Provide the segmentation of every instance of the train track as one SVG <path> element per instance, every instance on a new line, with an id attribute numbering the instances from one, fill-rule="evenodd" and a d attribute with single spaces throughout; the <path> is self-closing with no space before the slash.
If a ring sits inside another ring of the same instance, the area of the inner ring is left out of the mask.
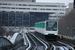
<path id="1" fill-rule="evenodd" d="M 37 45 L 33 39 L 28 33 L 27 36 L 30 41 L 31 45 L 31 46 L 30 50 L 36 50 Z"/>
<path id="2" fill-rule="evenodd" d="M 43 40 L 49 43 L 49 50 L 74 50 L 72 43 L 71 45 L 66 43 L 62 41 L 51 41 Z M 36 34 L 36 36 L 37 36 L 37 35 Z M 40 37 L 39 38 L 40 40 Z"/>
<path id="3" fill-rule="evenodd" d="M 31 46 L 31 44 L 26 33 L 25 32 L 25 36 L 27 39 L 28 44 L 29 43 L 27 48 L 24 49 L 26 50 L 30 50 Z"/>
<path id="4" fill-rule="evenodd" d="M 74 50 L 74 48 L 70 45 L 64 42 L 60 41 L 48 41 L 44 40 L 32 33 L 27 33 L 26 36 L 26 38 L 29 38 L 27 39 L 29 43 L 29 47 L 25 49 L 28 50 L 28 49 L 31 50 Z"/>
<path id="5" fill-rule="evenodd" d="M 37 38 L 36 36 L 31 33 L 28 33 L 27 35 L 30 41 L 32 46 L 35 46 L 30 48 L 32 49 L 30 50 L 48 50 L 48 46 L 46 42 L 41 39 Z"/>
<path id="6" fill-rule="evenodd" d="M 47 42 L 46 42 L 42 39 L 38 38 L 34 35 L 30 33 L 25 33 L 25 36 L 27 40 L 28 44 L 25 44 L 25 46 L 22 46 L 16 49 L 17 50 L 48 50 L 48 46 Z M 27 45 L 27 46 L 26 47 L 26 45 Z"/>
<path id="7" fill-rule="evenodd" d="M 65 45 L 69 50 L 74 50 L 74 49 L 71 45 L 64 43 L 60 41 L 56 41 L 58 42 Z"/>
<path id="8" fill-rule="evenodd" d="M 71 46 L 67 44 L 60 41 L 51 41 L 49 42 L 51 46 L 51 49 L 50 50 L 54 49 L 55 50 L 59 49 L 60 50 L 73 50 L 75 49 Z"/>
<path id="9" fill-rule="evenodd" d="M 40 41 L 41 39 L 41 42 L 45 43 L 45 50 L 50 50 L 50 47 L 49 42 L 44 39 L 43 39 L 39 37 L 34 33 L 32 33 L 36 38 L 37 36 Z"/>

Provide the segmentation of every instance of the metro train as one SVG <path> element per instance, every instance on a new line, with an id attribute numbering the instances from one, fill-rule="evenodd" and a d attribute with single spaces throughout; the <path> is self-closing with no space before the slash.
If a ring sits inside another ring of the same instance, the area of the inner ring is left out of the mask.
<path id="1" fill-rule="evenodd" d="M 45 37 L 45 39 L 50 40 L 57 40 L 58 30 L 58 22 L 57 21 L 47 20 L 48 21 L 44 21 L 35 23 L 35 32 L 37 32 L 44 35 Z"/>

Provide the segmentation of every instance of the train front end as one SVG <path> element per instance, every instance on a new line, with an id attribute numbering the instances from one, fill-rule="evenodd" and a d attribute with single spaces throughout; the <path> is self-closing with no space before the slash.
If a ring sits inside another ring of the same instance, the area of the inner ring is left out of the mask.
<path id="1" fill-rule="evenodd" d="M 57 40 L 58 30 L 58 22 L 56 21 L 46 21 L 46 25 L 45 38 L 48 40 Z"/>

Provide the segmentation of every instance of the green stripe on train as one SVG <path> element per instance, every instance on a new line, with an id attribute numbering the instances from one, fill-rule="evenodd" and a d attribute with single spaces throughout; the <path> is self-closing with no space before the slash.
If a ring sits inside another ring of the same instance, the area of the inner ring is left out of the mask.
<path id="1" fill-rule="evenodd" d="M 40 28 L 46 28 L 46 23 L 39 23 L 35 24 L 35 27 Z"/>

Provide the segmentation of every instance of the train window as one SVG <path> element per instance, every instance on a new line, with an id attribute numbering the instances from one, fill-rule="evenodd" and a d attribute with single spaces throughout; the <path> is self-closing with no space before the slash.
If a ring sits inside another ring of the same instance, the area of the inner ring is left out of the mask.
<path id="1" fill-rule="evenodd" d="M 52 27 L 55 23 L 53 22 L 48 22 L 48 27 Z"/>
<path id="2" fill-rule="evenodd" d="M 57 22 L 47 22 L 46 25 L 46 30 L 49 31 L 57 31 Z"/>

